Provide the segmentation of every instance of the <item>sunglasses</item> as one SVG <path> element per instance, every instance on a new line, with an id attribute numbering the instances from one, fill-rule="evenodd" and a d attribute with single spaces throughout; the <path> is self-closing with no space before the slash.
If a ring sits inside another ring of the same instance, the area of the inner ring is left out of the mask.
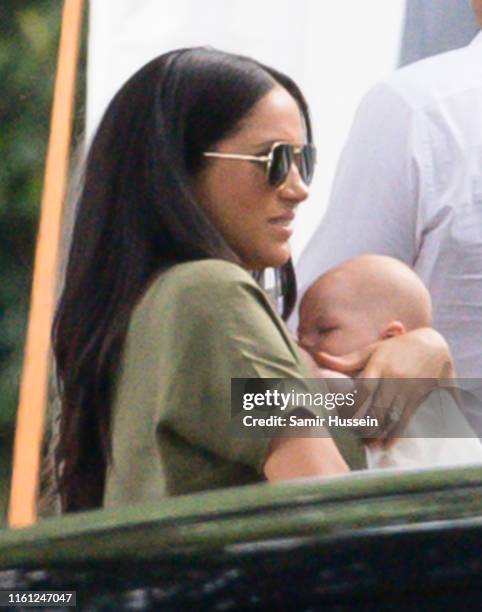
<path id="1" fill-rule="evenodd" d="M 311 182 L 313 177 L 316 160 L 316 149 L 314 145 L 310 144 L 299 146 L 281 142 L 274 142 L 267 155 L 257 156 L 232 153 L 210 152 L 204 152 L 203 156 L 226 159 L 245 160 L 264 164 L 266 168 L 266 174 L 269 185 L 273 187 L 279 187 L 285 182 L 288 176 L 293 162 L 297 163 L 296 164 L 303 182 L 308 186 Z"/>

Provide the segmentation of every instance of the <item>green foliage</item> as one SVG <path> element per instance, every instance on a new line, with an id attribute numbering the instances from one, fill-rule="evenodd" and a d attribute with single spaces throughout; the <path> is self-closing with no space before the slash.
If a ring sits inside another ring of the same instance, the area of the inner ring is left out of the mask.
<path id="1" fill-rule="evenodd" d="M 3 441 L 10 439 L 16 409 L 30 295 L 33 258 L 43 182 L 43 175 L 50 124 L 50 117 L 57 58 L 62 6 L 62 0 L 0 0 L 0 81 L 3 85 L 0 100 L 0 334 L 0 435 Z M 8 445 L 8 441 L 0 450 L 0 479 Z M 78 94 L 83 95 L 83 87 Z"/>
<path id="2" fill-rule="evenodd" d="M 0 81 L 3 85 L 0 100 L 0 158 L 3 162 L 0 166 L 0 267 L 1 271 L 0 294 L 0 427 L 12 421 L 16 406 L 28 306 L 35 236 L 40 202 L 54 78 L 59 31 L 61 2 L 32 0 L 19 3 L 11 0 L 2 2 L 0 22 Z"/>

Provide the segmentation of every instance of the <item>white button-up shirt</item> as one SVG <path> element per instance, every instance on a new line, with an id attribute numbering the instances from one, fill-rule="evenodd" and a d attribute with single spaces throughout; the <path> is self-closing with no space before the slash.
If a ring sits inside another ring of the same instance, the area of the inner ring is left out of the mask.
<path id="1" fill-rule="evenodd" d="M 297 269 L 300 294 L 324 271 L 354 256 L 365 253 L 378 253 L 396 257 L 413 267 L 430 290 L 434 306 L 434 325 L 448 341 L 454 355 L 458 377 L 482 379 L 482 32 L 466 47 L 423 60 L 398 70 L 368 93 L 358 110 L 338 167 L 327 213 L 301 257 Z M 482 386 L 474 380 L 473 388 Z"/>

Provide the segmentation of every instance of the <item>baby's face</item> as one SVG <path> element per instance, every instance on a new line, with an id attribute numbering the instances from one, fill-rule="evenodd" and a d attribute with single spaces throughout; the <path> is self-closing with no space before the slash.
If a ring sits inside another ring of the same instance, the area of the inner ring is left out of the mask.
<path id="1" fill-rule="evenodd" d="M 299 343 L 311 353 L 322 351 L 338 356 L 360 349 L 379 339 L 379 328 L 375 321 L 375 315 L 367 308 L 357 306 L 357 298 L 347 287 L 341 288 L 338 283 L 319 281 L 306 292 L 300 307 L 300 320 L 298 330 Z"/>

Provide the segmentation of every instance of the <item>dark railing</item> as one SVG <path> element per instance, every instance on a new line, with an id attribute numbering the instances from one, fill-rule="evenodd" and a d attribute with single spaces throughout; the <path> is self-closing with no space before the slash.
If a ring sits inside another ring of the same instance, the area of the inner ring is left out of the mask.
<path id="1" fill-rule="evenodd" d="M 426 609 L 453 610 L 463 602 L 464 610 L 482 608 L 482 467 L 399 473 L 360 474 L 322 482 L 313 480 L 280 485 L 258 485 L 168 499 L 160 504 L 86 513 L 42 521 L 33 528 L 0 532 L 0 589 L 77 591 L 78 610 L 227 610 L 353 610 Z"/>

